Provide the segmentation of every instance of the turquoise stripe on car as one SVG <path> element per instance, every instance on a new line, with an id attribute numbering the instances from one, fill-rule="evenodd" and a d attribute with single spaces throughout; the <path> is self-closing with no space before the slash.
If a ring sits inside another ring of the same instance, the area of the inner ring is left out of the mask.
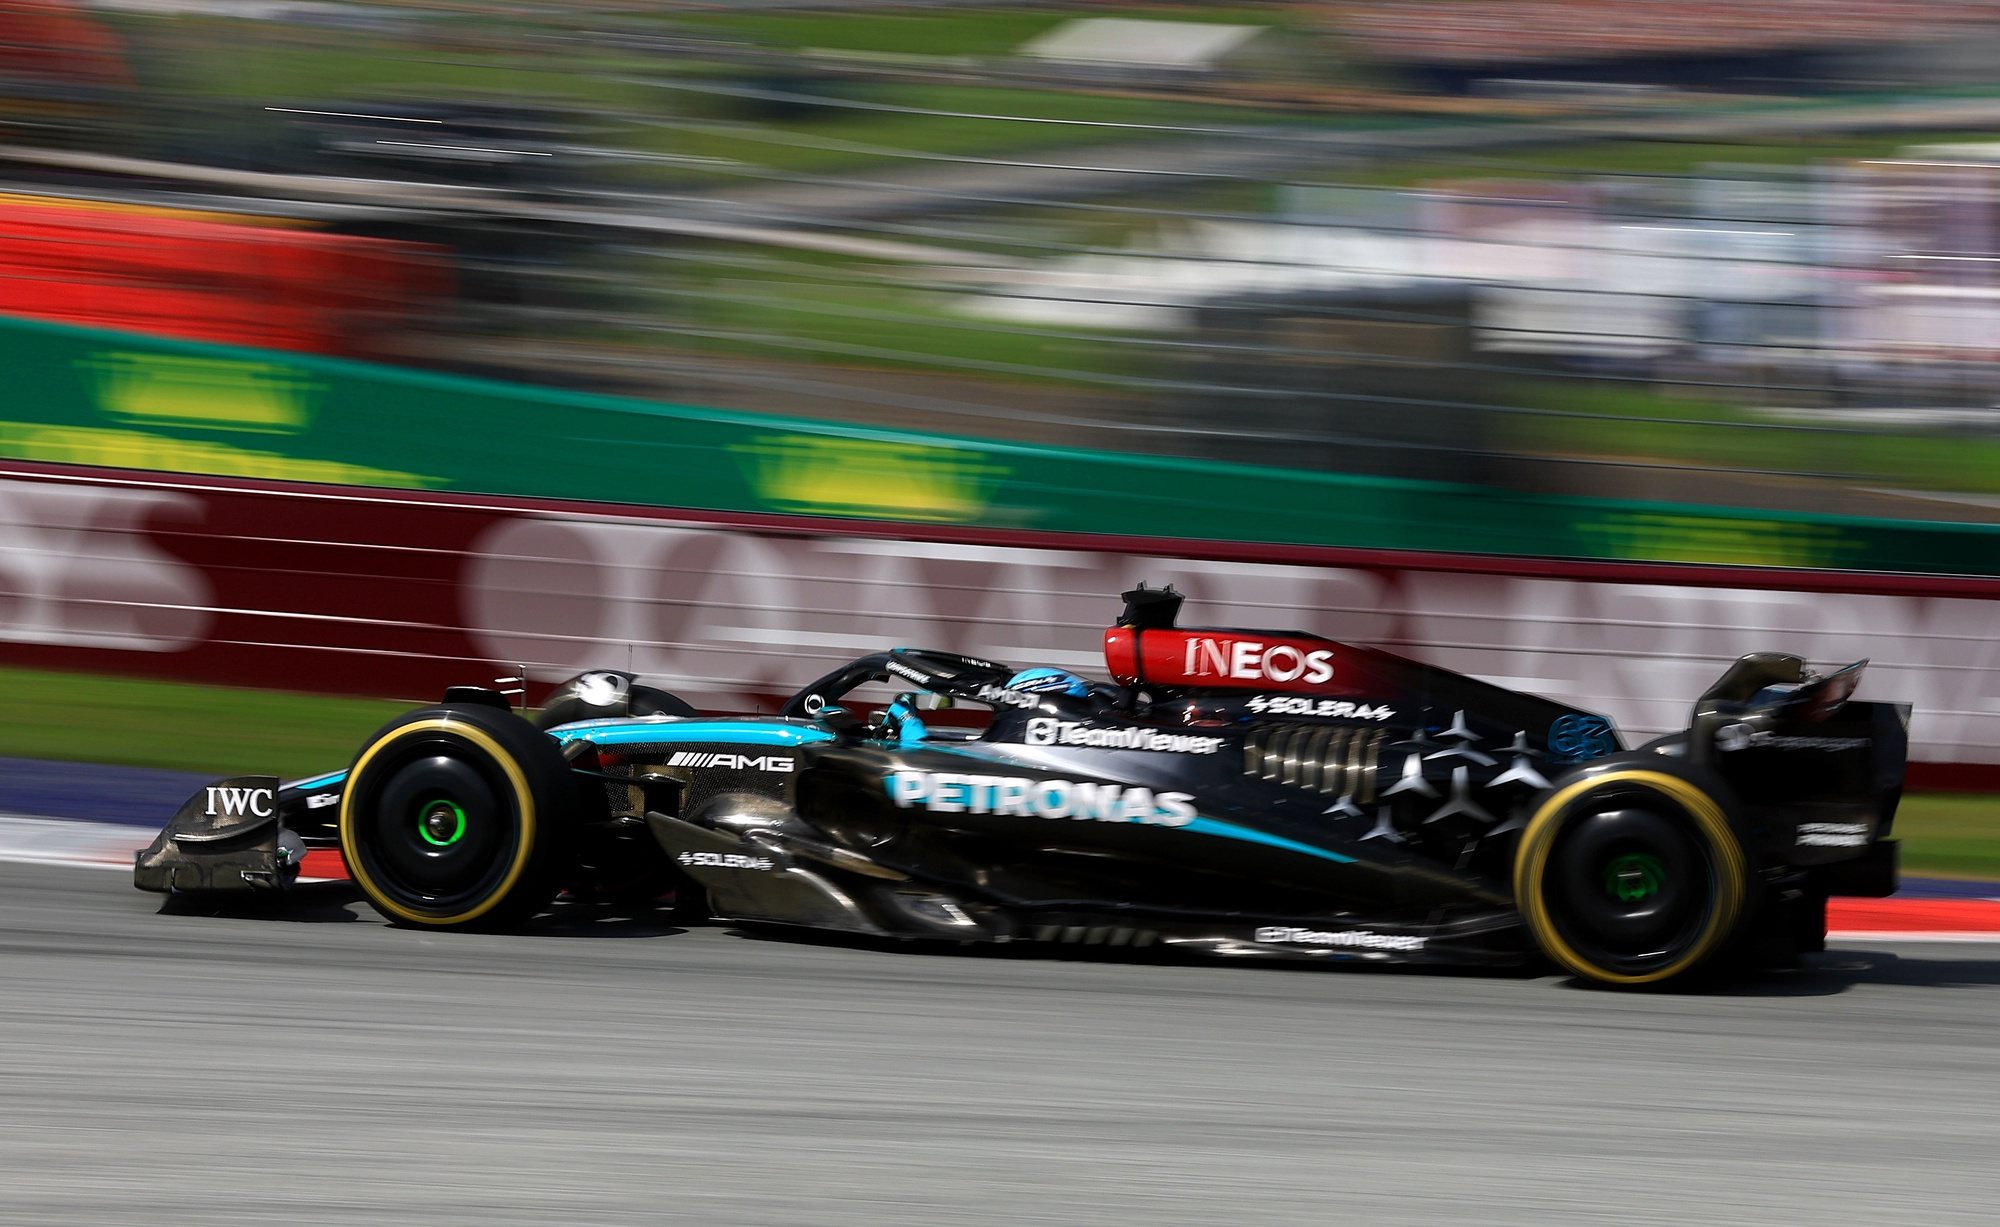
<path id="1" fill-rule="evenodd" d="M 1214 835 L 1259 844 L 1316 857 L 1338 863 L 1354 863 L 1355 858 L 1282 837 L 1206 817 L 1198 817 L 1178 830 Z"/>
<path id="2" fill-rule="evenodd" d="M 836 741 L 835 733 L 812 725 L 793 723 L 765 724 L 724 720 L 678 720 L 634 721 L 613 719 L 577 722 L 549 730 L 549 735 L 564 743 L 584 739 L 598 745 L 724 743 L 747 745 L 792 747 Z"/>
<path id="3" fill-rule="evenodd" d="M 344 782 L 348 772 L 343 769 L 300 780 L 284 785 L 285 788 L 309 791 Z"/>

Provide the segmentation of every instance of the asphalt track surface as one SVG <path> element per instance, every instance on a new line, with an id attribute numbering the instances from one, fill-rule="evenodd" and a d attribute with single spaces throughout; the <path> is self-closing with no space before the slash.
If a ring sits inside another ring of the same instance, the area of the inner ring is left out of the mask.
<path id="1" fill-rule="evenodd" d="M 119 872 L 40 865 L 0 866 L 0 1223 L 883 1224 L 1991 1223 L 2000 1191 L 2000 961 L 1988 946 L 1851 946 L 1795 976 L 1709 995 L 1630 995 L 1583 989 L 1561 978 L 919 953 L 618 920 L 551 922 L 524 936 L 432 935 L 386 927 L 342 885 L 320 887 L 285 910 L 223 916 L 163 914 Z"/>

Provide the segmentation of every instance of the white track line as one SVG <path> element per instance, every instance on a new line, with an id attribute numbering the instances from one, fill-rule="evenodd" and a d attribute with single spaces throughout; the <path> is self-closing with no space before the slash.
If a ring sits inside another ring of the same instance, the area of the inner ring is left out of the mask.
<path id="1" fill-rule="evenodd" d="M 151 842 L 152 837 L 142 828 L 115 824 L 53 819 L 0 813 L 0 861 L 131 870 L 134 854 Z"/>
<path id="2" fill-rule="evenodd" d="M 150 843 L 154 835 L 143 828 L 124 825 L 0 813 L 0 862 L 132 871 L 135 854 Z M 301 878 L 301 884 L 334 879 Z"/>
<path id="3" fill-rule="evenodd" d="M 2000 943 L 2000 932 L 1924 931 L 1883 932 L 1879 931 L 1837 931 L 1828 933 L 1827 941 L 1886 943 L 1956 943 L 1979 944 Z"/>

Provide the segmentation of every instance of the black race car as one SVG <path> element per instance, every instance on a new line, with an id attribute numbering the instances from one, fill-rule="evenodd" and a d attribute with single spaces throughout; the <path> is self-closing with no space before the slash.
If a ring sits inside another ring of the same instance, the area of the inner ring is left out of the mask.
<path id="1" fill-rule="evenodd" d="M 459 687 L 371 736 L 347 769 L 285 785 L 265 776 L 224 779 L 189 800 L 135 866 L 141 889 L 180 893 L 281 890 L 294 882 L 307 849 L 336 846 L 369 903 L 399 925 L 446 929 L 518 925 L 563 896 L 672 906 L 679 914 L 898 938 L 1184 948 L 1231 956 L 1512 965 L 1543 955 L 1583 979 L 1621 986 L 1666 984 L 1724 966 L 1781 963 L 1822 946 L 1829 895 L 1889 895 L 1897 883 L 1891 823 L 1901 792 L 1908 706 L 1849 700 L 1865 662 L 1816 677 L 1793 655 L 1744 656 L 1695 705 L 1686 731 L 1627 750 L 1606 718 L 1378 651 L 1295 632 L 1176 628 L 1179 594 L 1140 587 L 1104 639 L 1112 684 L 934 651 L 898 648 L 864 657 L 806 686 L 769 717 L 708 717 L 624 672 L 588 672 L 563 685 L 531 724 L 497 691 Z M 863 717 L 849 705 L 878 682 L 887 705 Z"/>

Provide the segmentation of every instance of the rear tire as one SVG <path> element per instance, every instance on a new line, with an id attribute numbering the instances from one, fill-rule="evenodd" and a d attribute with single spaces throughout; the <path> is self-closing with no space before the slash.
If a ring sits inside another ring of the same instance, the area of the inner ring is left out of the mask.
<path id="1" fill-rule="evenodd" d="M 1749 864 L 1724 807 L 1711 790 L 1655 758 L 1645 766 L 1611 761 L 1560 787 L 1543 800 L 1527 823 L 1516 855 L 1514 885 L 1518 908 L 1537 945 L 1561 967 L 1586 980 L 1618 987 L 1662 986 L 1685 981 L 1710 966 L 1740 929 L 1750 880 Z"/>
<path id="2" fill-rule="evenodd" d="M 351 875 L 371 905 L 394 923 L 433 929 L 500 928 L 515 925 L 547 907 L 570 860 L 576 822 L 575 795 L 568 767 L 552 741 L 512 713 L 477 705 L 451 704 L 415 710 L 382 727 L 364 746 L 350 769 L 339 812 L 340 845 Z"/>

